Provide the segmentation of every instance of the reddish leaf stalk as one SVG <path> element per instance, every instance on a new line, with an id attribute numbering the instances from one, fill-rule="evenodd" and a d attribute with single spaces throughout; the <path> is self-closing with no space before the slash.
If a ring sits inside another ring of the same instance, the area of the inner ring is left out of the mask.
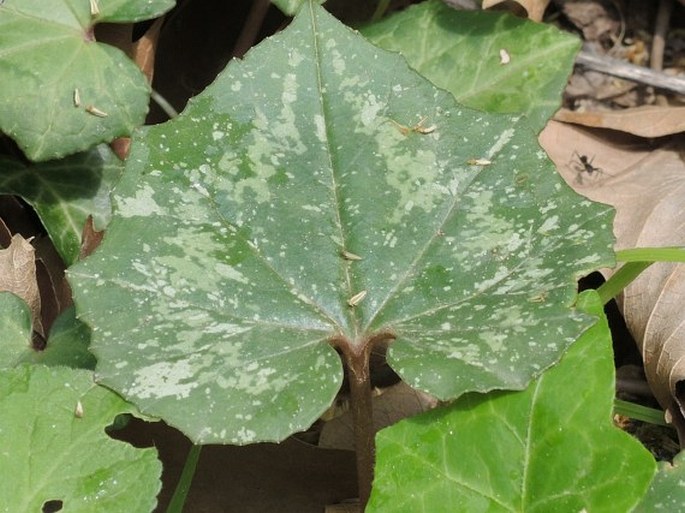
<path id="1" fill-rule="evenodd" d="M 353 416 L 359 500 L 362 512 L 370 497 L 374 476 L 375 454 L 375 446 L 372 403 L 372 392 L 369 362 L 371 352 L 376 345 L 386 343 L 396 337 L 391 331 L 381 331 L 363 340 L 361 344 L 354 344 L 344 337 L 338 336 L 331 339 L 331 343 L 341 351 L 346 367 L 350 390 L 350 408 Z"/>
<path id="2" fill-rule="evenodd" d="M 360 505 L 363 510 L 370 496 L 374 472 L 375 449 L 372 414 L 372 398 L 369 367 L 370 344 L 366 343 L 357 354 L 348 347 L 343 352 L 346 363 L 351 396 L 350 406 L 353 417 L 355 449 L 356 453 L 358 490 Z"/>

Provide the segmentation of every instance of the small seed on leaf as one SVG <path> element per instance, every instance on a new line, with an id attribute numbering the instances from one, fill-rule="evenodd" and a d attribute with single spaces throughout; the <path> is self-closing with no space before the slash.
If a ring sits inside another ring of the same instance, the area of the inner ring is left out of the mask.
<path id="1" fill-rule="evenodd" d="M 356 294 L 350 298 L 347 302 L 350 307 L 354 307 L 358 305 L 365 297 L 367 295 L 367 291 L 366 290 L 362 290 L 362 291 Z"/>
<path id="2" fill-rule="evenodd" d="M 433 125 L 426 127 L 423 126 L 427 118 L 426 116 L 423 116 L 414 126 L 410 127 L 402 124 L 394 120 L 390 119 L 390 120 L 403 135 L 407 136 L 411 132 L 423 134 L 429 134 L 435 131 L 437 125 Z"/>
<path id="3" fill-rule="evenodd" d="M 78 418 L 82 418 L 84 413 L 82 403 L 78 400 L 74 411 L 74 415 Z"/>
<path id="4" fill-rule="evenodd" d="M 517 174 L 514 180 L 515 185 L 520 187 L 526 184 L 529 178 L 529 176 L 525 173 L 519 173 L 521 174 Z"/>
<path id="5" fill-rule="evenodd" d="M 435 126 L 437 125 L 433 125 L 426 127 L 422 126 L 423 121 L 425 121 L 424 117 L 419 123 L 412 128 L 412 130 L 418 133 L 425 134 L 429 134 L 435 131 L 437 127 Z"/>
<path id="6" fill-rule="evenodd" d="M 544 291 L 531 297 L 529 299 L 530 302 L 538 303 L 542 303 L 546 301 L 547 295 L 547 293 L 548 292 Z"/>
<path id="7" fill-rule="evenodd" d="M 500 65 L 504 65 L 508 64 L 511 60 L 511 58 L 507 51 L 507 50 L 503 49 L 503 48 L 499 50 L 500 60 Z"/>
<path id="8" fill-rule="evenodd" d="M 75 88 L 73 92 L 73 101 L 74 107 L 80 107 L 81 105 L 80 97 L 80 93 L 78 88 Z"/>
<path id="9" fill-rule="evenodd" d="M 344 250 L 341 252 L 341 256 L 346 260 L 353 261 L 357 261 L 362 260 L 362 257 L 353 253 Z"/>
<path id="10" fill-rule="evenodd" d="M 89 113 L 95 116 L 104 118 L 108 116 L 109 115 L 105 112 L 91 105 L 88 105 L 85 110 Z"/>

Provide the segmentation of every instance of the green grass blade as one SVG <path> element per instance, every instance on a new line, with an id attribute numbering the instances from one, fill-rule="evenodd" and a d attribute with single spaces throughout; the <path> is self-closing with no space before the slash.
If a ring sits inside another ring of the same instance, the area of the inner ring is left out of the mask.
<path id="1" fill-rule="evenodd" d="M 182 513 L 186 499 L 192 483 L 201 452 L 202 446 L 194 444 L 191 447 L 175 491 L 167 508 L 166 513 Z"/>
<path id="2" fill-rule="evenodd" d="M 664 412 L 660 410 L 647 407 L 641 405 L 618 399 L 614 399 L 614 413 L 622 415 L 630 418 L 657 425 L 664 426 L 671 426 L 664 420 Z"/>

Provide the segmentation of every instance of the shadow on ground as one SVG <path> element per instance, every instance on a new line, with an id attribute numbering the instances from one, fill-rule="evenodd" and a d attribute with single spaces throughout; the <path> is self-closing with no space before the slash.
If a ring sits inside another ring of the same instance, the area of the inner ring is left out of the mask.
<path id="1" fill-rule="evenodd" d="M 325 506 L 356 496 L 356 485 L 354 453 L 347 451 L 316 448 L 291 438 L 279 444 L 265 443 L 242 447 L 210 445 L 203 447 L 193 484 L 183 513 L 323 513 Z M 115 437 L 129 442 L 138 447 L 156 446 L 164 466 L 163 487 L 155 513 L 164 513 L 175 488 L 191 444 L 183 434 L 161 422 L 149 424 L 134 418 L 126 428 L 115 433 Z"/>

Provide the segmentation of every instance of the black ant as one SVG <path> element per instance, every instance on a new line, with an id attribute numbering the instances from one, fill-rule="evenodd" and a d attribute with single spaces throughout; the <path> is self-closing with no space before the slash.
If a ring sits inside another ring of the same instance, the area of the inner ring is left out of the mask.
<path id="1" fill-rule="evenodd" d="M 577 178 L 578 183 L 582 183 L 582 173 L 587 173 L 589 177 L 594 173 L 600 174 L 604 174 L 604 171 L 600 168 L 593 165 L 593 162 L 595 157 L 589 158 L 585 155 L 580 154 L 574 150 L 573 157 L 577 157 L 577 162 L 574 162 L 574 170 L 578 173 Z"/>

